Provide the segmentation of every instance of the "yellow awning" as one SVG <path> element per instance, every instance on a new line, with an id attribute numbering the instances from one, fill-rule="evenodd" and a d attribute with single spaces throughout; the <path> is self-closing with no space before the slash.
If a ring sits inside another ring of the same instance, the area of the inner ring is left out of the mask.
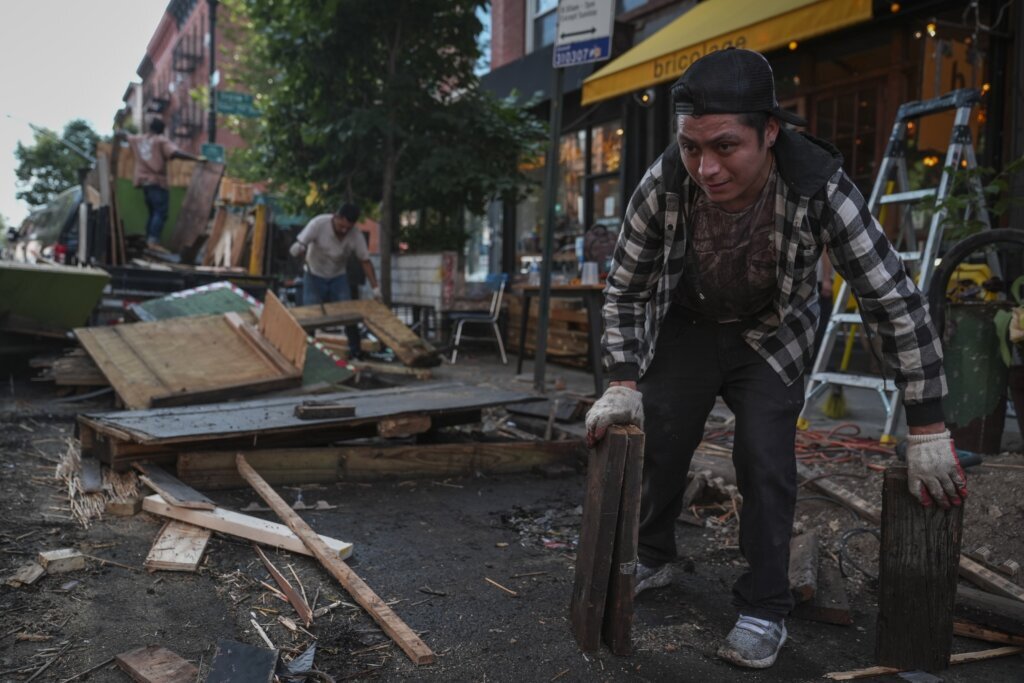
<path id="1" fill-rule="evenodd" d="M 799 41 L 826 34 L 872 18 L 872 0 L 706 0 L 586 79 L 583 85 L 582 103 L 586 105 L 678 78 L 693 61 L 710 52 L 729 47 L 745 48 L 765 52 L 787 45 L 794 40 Z"/>

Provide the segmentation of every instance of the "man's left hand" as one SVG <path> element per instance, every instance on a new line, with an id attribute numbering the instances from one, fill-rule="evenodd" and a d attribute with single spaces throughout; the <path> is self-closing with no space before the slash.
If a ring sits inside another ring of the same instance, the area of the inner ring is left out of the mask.
<path id="1" fill-rule="evenodd" d="M 966 477 L 958 459 L 949 430 L 943 432 L 932 434 L 911 434 L 907 438 L 908 485 L 910 492 L 924 506 L 930 506 L 934 501 L 946 509 L 951 505 L 960 505 L 967 494 Z"/>

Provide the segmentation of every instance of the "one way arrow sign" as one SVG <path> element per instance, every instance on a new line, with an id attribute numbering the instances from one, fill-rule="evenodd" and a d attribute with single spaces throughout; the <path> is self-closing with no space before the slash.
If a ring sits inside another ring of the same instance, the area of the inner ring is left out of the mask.
<path id="1" fill-rule="evenodd" d="M 615 0 L 559 0 L 558 9 L 558 27 L 554 48 L 553 65 L 558 68 L 605 60 L 610 58 Z"/>

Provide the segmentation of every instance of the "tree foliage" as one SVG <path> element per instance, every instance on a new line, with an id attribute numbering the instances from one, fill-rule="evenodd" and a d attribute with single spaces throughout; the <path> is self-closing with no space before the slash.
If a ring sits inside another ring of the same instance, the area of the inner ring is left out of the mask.
<path id="1" fill-rule="evenodd" d="M 20 189 L 15 196 L 33 207 L 40 207 L 52 200 L 56 195 L 79 182 L 78 170 L 91 164 L 69 148 L 69 144 L 93 156 L 99 136 L 85 120 L 77 119 L 67 123 L 60 138 L 48 131 L 35 131 L 33 144 L 26 146 L 19 142 L 14 153 L 18 163 L 16 174 Z"/>
<path id="2" fill-rule="evenodd" d="M 522 111 L 482 91 L 473 69 L 481 53 L 477 39 L 482 27 L 477 11 L 485 0 L 247 0 L 227 0 L 238 22 L 244 15 L 246 31 L 236 55 L 242 66 L 234 72 L 254 95 L 262 116 L 249 132 L 250 147 L 239 160 L 295 200 L 316 189 L 316 209 L 329 209 L 344 199 L 380 204 L 383 279 L 386 289 L 389 279 L 388 253 L 399 211 L 416 210 L 453 225 L 461 225 L 460 214 L 464 207 L 481 213 L 492 196 L 515 197 L 526 184 L 518 169 L 522 159 L 535 157 L 544 141 L 544 126 Z"/>

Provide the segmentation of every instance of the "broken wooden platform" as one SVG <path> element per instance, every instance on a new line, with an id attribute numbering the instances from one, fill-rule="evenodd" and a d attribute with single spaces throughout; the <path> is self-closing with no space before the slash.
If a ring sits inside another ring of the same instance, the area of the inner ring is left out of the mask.
<path id="1" fill-rule="evenodd" d="M 145 460 L 155 455 L 201 450 L 251 449 L 255 443 L 261 447 L 323 445 L 339 440 L 377 436 L 405 436 L 438 427 L 479 421 L 482 408 L 536 400 L 531 394 L 452 383 L 425 383 L 405 387 L 359 392 L 343 392 L 319 396 L 324 400 L 338 400 L 354 406 L 355 413 L 352 417 L 315 420 L 298 419 L 294 414 L 295 406 L 306 399 L 301 396 L 196 406 L 107 413 L 89 413 L 78 416 L 78 428 L 83 454 L 93 454 L 115 469 L 122 470 L 134 460 Z"/>
<path id="2" fill-rule="evenodd" d="M 75 329 L 78 339 L 109 381 L 126 407 L 136 409 L 217 401 L 264 391 L 289 388 L 301 384 L 307 336 L 272 293 L 268 293 L 258 331 L 233 312 L 219 316 L 181 317 L 162 321 Z"/>
<path id="3" fill-rule="evenodd" d="M 337 302 L 292 308 L 290 312 L 306 330 L 314 330 L 319 327 L 345 324 L 361 320 L 366 327 L 406 365 L 413 367 L 434 367 L 440 365 L 441 361 L 440 355 L 432 345 L 415 334 L 408 326 L 401 322 L 388 307 L 379 301 L 369 300 L 358 300 Z"/>

